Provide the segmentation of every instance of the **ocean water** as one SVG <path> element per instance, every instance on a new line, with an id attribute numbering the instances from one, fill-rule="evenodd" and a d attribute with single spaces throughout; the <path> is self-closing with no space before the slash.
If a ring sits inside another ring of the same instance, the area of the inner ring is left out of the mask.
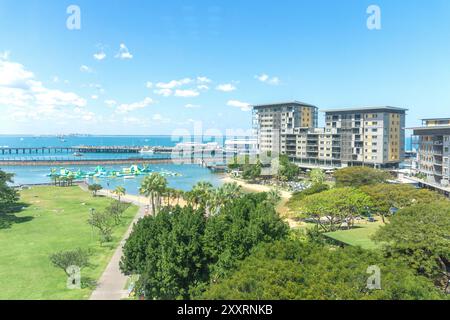
<path id="1" fill-rule="evenodd" d="M 68 136 L 61 138 L 54 136 L 0 136 L 0 148 L 31 148 L 54 147 L 96 146 L 133 146 L 137 147 L 152 146 L 161 146 L 172 147 L 181 142 L 216 142 L 223 146 L 224 140 L 211 137 L 193 137 L 189 136 L 183 137 L 161 136 Z M 51 154 L 33 153 L 19 154 L 12 153 L 12 154 L 0 152 L 0 160 L 79 160 L 81 159 L 66 151 L 54 153 L 53 150 Z M 169 155 L 159 154 L 136 154 L 88 153 L 84 153 L 82 159 L 86 160 L 107 159 L 154 158 L 167 158 Z"/>
<path id="2" fill-rule="evenodd" d="M 197 165 L 157 164 L 159 165 L 150 165 L 152 172 L 178 174 L 175 176 L 166 176 L 170 187 L 186 191 L 191 189 L 193 185 L 200 181 L 206 181 L 211 183 L 215 186 L 221 185 L 221 176 L 212 172 L 208 169 Z M 5 167 L 1 170 L 15 174 L 14 179 L 14 185 L 52 183 L 51 178 L 47 176 L 51 171 L 52 167 L 38 166 L 21 166 L 17 167 Z M 85 181 L 91 184 L 94 183 L 100 184 L 106 189 L 114 189 L 118 186 L 124 186 L 129 194 L 137 194 L 141 183 L 145 176 L 137 176 L 132 179 L 126 179 L 122 177 L 110 178 L 89 178 Z M 65 168 L 73 171 L 81 170 L 87 172 L 94 171 L 96 166 L 72 166 Z M 130 166 L 122 165 L 115 166 L 104 166 L 105 170 L 110 171 L 114 170 L 119 171 L 123 168 L 127 168 Z"/>
<path id="3" fill-rule="evenodd" d="M 49 147 L 70 147 L 83 145 L 94 146 L 174 146 L 178 143 L 190 141 L 201 142 L 213 142 L 224 143 L 222 141 L 206 137 L 180 137 L 175 139 L 170 136 L 68 136 L 61 138 L 53 136 L 0 136 L 0 147 L 34 148 Z M 162 172 L 177 173 L 177 176 L 166 176 L 170 187 L 188 191 L 196 183 L 200 181 L 207 181 L 218 187 L 221 183 L 220 176 L 198 165 L 159 164 L 149 166 L 155 172 Z M 14 185 L 50 183 L 51 179 L 47 176 L 54 167 L 40 166 L 16 166 L 0 168 L 7 172 L 14 173 Z M 129 194 L 137 194 L 139 187 L 144 176 L 138 176 L 132 179 L 116 178 L 92 178 L 87 182 L 101 184 L 104 188 L 113 189 L 117 186 L 124 186 Z M 0 155 L 0 160 L 15 159 L 29 160 L 29 158 L 46 160 L 53 159 L 76 159 L 72 154 L 62 153 L 46 155 L 36 154 Z M 167 155 L 123 154 L 109 154 L 96 153 L 83 155 L 82 159 L 124 159 L 148 157 L 167 157 Z M 65 168 L 74 171 L 80 170 L 88 172 L 93 171 L 96 166 L 72 166 Z M 116 165 L 114 166 L 103 166 L 107 171 L 114 170 L 118 171 L 131 165 Z"/>

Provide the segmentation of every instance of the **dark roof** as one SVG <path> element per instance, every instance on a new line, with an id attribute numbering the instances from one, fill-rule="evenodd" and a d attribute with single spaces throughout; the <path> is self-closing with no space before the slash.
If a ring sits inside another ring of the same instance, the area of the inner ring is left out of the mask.
<path id="1" fill-rule="evenodd" d="M 351 112 L 362 111 L 360 112 L 369 111 L 373 111 L 377 110 L 384 111 L 389 111 L 406 112 L 408 109 L 396 107 L 388 106 L 375 106 L 369 107 L 371 106 L 365 106 L 367 107 L 352 108 L 348 108 L 330 109 L 322 110 L 320 111 L 329 113 L 336 112 Z"/>
<path id="2" fill-rule="evenodd" d="M 317 108 L 317 107 L 311 104 L 306 103 L 298 101 L 293 101 L 281 102 L 271 103 L 265 104 L 253 105 L 253 108 L 257 108 L 270 107 L 279 106 L 294 105 L 310 107 Z"/>

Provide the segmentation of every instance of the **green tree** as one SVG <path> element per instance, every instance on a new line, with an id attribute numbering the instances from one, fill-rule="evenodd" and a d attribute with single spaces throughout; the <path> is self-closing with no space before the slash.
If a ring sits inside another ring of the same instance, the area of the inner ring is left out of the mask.
<path id="1" fill-rule="evenodd" d="M 162 205 L 162 195 L 165 193 L 168 183 L 165 177 L 158 173 L 152 173 L 151 175 L 144 178 L 141 184 L 140 190 L 140 194 L 145 196 L 150 199 L 152 208 L 152 213 L 157 215 Z"/>
<path id="2" fill-rule="evenodd" d="M 16 190 L 8 185 L 8 183 L 13 183 L 13 177 L 14 175 L 0 170 L 0 213 L 2 213 L 8 210 L 13 205 L 18 201 L 19 197 L 19 196 Z"/>
<path id="3" fill-rule="evenodd" d="M 301 191 L 294 192 L 292 196 L 289 200 L 288 202 L 288 206 L 292 207 L 296 207 L 305 197 L 325 191 L 329 190 L 330 188 L 328 185 L 324 184 L 313 184 L 311 187 Z"/>
<path id="4" fill-rule="evenodd" d="M 430 277 L 436 280 L 440 287 L 449 292 L 448 285 L 450 278 L 450 202 L 446 200 L 433 203 L 421 204 L 416 205 L 403 209 L 397 214 L 390 218 L 390 223 L 380 228 L 374 237 L 375 241 L 381 242 L 386 256 L 391 257 L 405 261 L 420 274 Z"/>
<path id="5" fill-rule="evenodd" d="M 363 192 L 354 188 L 346 187 L 344 188 L 336 188 L 316 194 L 308 196 L 303 199 L 301 211 L 301 216 L 304 217 L 312 218 L 320 229 L 326 232 L 331 232 L 340 229 L 345 222 L 349 229 L 353 222 L 354 218 L 358 216 L 367 214 L 373 205 L 371 198 Z"/>
<path id="6" fill-rule="evenodd" d="M 81 269 L 89 265 L 89 258 L 91 254 L 88 250 L 84 250 L 80 248 L 66 251 L 61 251 L 51 254 L 49 258 L 52 264 L 56 267 L 61 269 L 65 272 L 67 276 L 71 276 L 68 272 L 68 267 L 72 266 L 76 266 Z"/>
<path id="7" fill-rule="evenodd" d="M 336 171 L 334 174 L 334 179 L 335 177 L 337 187 L 354 187 L 356 188 L 365 185 L 369 185 L 381 183 L 384 183 L 391 178 L 390 174 L 388 172 L 380 170 L 367 167 L 348 167 Z"/>
<path id="8" fill-rule="evenodd" d="M 113 223 L 113 217 L 107 212 L 103 212 L 93 211 L 90 216 L 88 220 L 88 224 L 95 228 L 99 231 L 100 237 L 100 243 L 103 243 L 112 241 Z"/>
<path id="9" fill-rule="evenodd" d="M 120 224 L 123 214 L 130 206 L 130 204 L 128 203 L 121 202 L 117 200 L 113 200 L 110 204 L 110 205 L 105 208 L 105 213 L 109 214 L 112 219 L 113 219 L 115 224 L 118 225 Z"/>
<path id="10" fill-rule="evenodd" d="M 206 219 L 202 210 L 194 210 L 190 207 L 181 208 L 176 207 L 171 209 L 163 208 L 157 216 L 151 216 L 141 219 L 134 228 L 124 247 L 124 254 L 120 264 L 121 270 L 127 274 L 139 274 L 140 276 L 137 286 L 138 292 L 143 293 L 147 299 L 188 299 L 192 288 L 207 281 L 207 260 L 203 251 L 201 239 L 204 233 Z"/>
<path id="11" fill-rule="evenodd" d="M 425 203 L 432 203 L 444 199 L 444 197 L 435 192 L 424 189 L 418 189 L 412 186 L 403 184 L 377 184 L 375 185 L 365 186 L 361 187 L 361 190 L 370 196 L 373 200 L 374 205 L 373 210 L 375 210 L 377 214 L 381 215 L 384 223 L 385 221 L 385 217 L 392 215 L 392 209 L 402 209 L 416 204 Z"/>
<path id="12" fill-rule="evenodd" d="M 272 189 L 268 192 L 267 193 L 267 200 L 271 205 L 275 207 L 281 200 L 282 199 L 282 195 L 280 191 L 277 189 Z"/>
<path id="13" fill-rule="evenodd" d="M 245 164 L 243 167 L 243 171 L 242 175 L 243 179 L 247 180 L 254 181 L 261 176 L 262 171 L 262 167 L 260 162 L 259 162 L 255 164 Z"/>
<path id="14" fill-rule="evenodd" d="M 197 184 L 193 186 L 192 190 L 185 193 L 185 198 L 189 205 L 195 208 L 199 208 L 201 207 L 205 209 L 207 208 L 213 194 L 214 189 L 212 183 L 202 181 L 197 183 Z"/>
<path id="15" fill-rule="evenodd" d="M 121 197 L 126 195 L 126 189 L 122 186 L 117 186 L 113 192 L 118 198 L 119 203 L 121 201 Z"/>
<path id="16" fill-rule="evenodd" d="M 379 299 L 383 300 L 424 299 L 442 299 L 443 297 L 428 279 L 415 275 L 413 271 L 403 264 L 391 259 L 385 259 L 375 251 L 368 251 L 353 247 L 337 248 L 312 244 L 294 240 L 286 240 L 259 245 L 250 256 L 240 263 L 236 271 L 222 280 L 212 284 L 208 288 L 200 297 L 204 299 L 239 300 L 354 300 Z M 367 287 L 368 274 L 367 269 L 372 265 L 379 267 L 381 272 L 381 290 L 372 290 Z"/>
<path id="17" fill-rule="evenodd" d="M 324 183 L 326 176 L 323 170 L 318 168 L 315 168 L 309 172 L 309 177 L 311 181 L 314 185 L 321 185 Z"/>
<path id="18" fill-rule="evenodd" d="M 244 258 L 249 255 L 253 247 L 262 242 L 268 242 L 286 237 L 289 230 L 288 226 L 279 218 L 274 209 L 267 201 L 267 194 L 246 194 L 227 202 L 219 213 L 215 215 L 208 216 L 203 205 L 196 210 L 189 206 L 183 207 L 163 208 L 159 215 L 141 219 L 135 226 L 124 247 L 124 253 L 120 265 L 122 271 L 127 274 L 139 274 L 138 292 L 144 294 L 147 299 L 187 299 L 202 292 L 210 281 L 215 281 L 228 272 L 236 265 L 236 261 Z"/>
<path id="19" fill-rule="evenodd" d="M 93 196 L 96 197 L 98 192 L 99 191 L 103 189 L 103 187 L 99 184 L 93 184 L 88 186 L 88 190 L 92 192 Z"/>
<path id="20" fill-rule="evenodd" d="M 260 194 L 248 194 L 231 202 L 226 205 L 219 215 L 212 216 L 208 221 L 205 232 L 204 241 L 204 249 L 212 261 L 209 267 L 211 274 L 211 280 L 215 281 L 227 273 L 235 266 L 237 261 L 242 259 L 249 255 L 252 248 L 261 242 L 267 242 L 286 237 L 288 233 L 289 228 L 278 215 L 275 210 L 273 204 L 267 201 L 267 196 L 264 192 Z"/>
<path id="21" fill-rule="evenodd" d="M 291 181 L 295 179 L 298 175 L 300 170 L 298 166 L 293 163 L 291 163 L 287 155 L 280 155 L 279 160 L 278 178 L 283 181 Z"/>

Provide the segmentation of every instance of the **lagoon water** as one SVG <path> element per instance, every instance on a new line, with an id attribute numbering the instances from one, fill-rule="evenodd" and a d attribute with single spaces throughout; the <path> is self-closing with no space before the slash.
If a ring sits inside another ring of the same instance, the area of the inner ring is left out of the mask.
<path id="1" fill-rule="evenodd" d="M 69 136 L 62 138 L 54 137 L 14 136 L 0 136 L 0 147 L 36 148 L 47 147 L 68 147 L 84 145 L 93 146 L 175 146 L 178 142 L 187 141 L 188 138 L 173 139 L 169 136 L 97 136 Z M 189 190 L 196 183 L 200 181 L 207 181 L 218 187 L 221 183 L 220 176 L 211 172 L 207 169 L 197 165 L 158 164 L 149 166 L 153 172 L 162 172 L 177 173 L 177 176 L 166 176 L 170 187 L 183 190 Z M 15 174 L 14 185 L 50 183 L 51 179 L 47 176 L 51 171 L 52 167 L 42 166 L 19 166 L 1 168 L 2 170 Z M 93 178 L 88 180 L 89 183 L 98 183 L 108 189 L 113 189 L 117 186 L 124 186 L 129 194 L 137 194 L 141 182 L 144 176 L 137 176 L 132 179 L 116 178 Z M 36 154 L 0 155 L 0 159 L 70 159 L 75 157 L 70 154 L 42 155 Z M 144 157 L 140 154 L 99 154 L 84 154 L 83 159 L 121 158 Z M 96 166 L 71 166 L 66 168 L 75 171 L 80 170 L 88 172 L 94 170 Z M 118 170 L 128 167 L 131 165 L 103 166 L 107 171 Z M 210 142 L 214 139 L 194 139 L 198 142 Z M 157 157 L 161 155 L 146 155 L 146 157 Z M 189 141 L 195 140 L 189 137 Z M 220 144 L 223 142 L 215 140 Z"/>

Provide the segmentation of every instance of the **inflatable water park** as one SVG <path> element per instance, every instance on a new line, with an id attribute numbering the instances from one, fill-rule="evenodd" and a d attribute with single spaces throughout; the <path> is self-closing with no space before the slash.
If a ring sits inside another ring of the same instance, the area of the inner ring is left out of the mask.
<path id="1" fill-rule="evenodd" d="M 123 168 L 120 170 L 107 170 L 101 166 L 97 166 L 93 171 L 87 172 L 80 170 L 75 171 L 65 168 L 58 168 L 60 169 L 53 168 L 47 176 L 50 177 L 70 177 L 74 179 L 97 178 L 117 178 L 122 177 L 127 179 L 129 178 L 133 178 L 137 176 L 144 176 L 156 172 L 147 166 L 140 167 L 136 165 L 133 165 L 127 168 Z M 181 176 L 181 174 L 175 172 L 165 171 L 158 172 L 163 176 L 170 177 L 174 177 Z"/>

